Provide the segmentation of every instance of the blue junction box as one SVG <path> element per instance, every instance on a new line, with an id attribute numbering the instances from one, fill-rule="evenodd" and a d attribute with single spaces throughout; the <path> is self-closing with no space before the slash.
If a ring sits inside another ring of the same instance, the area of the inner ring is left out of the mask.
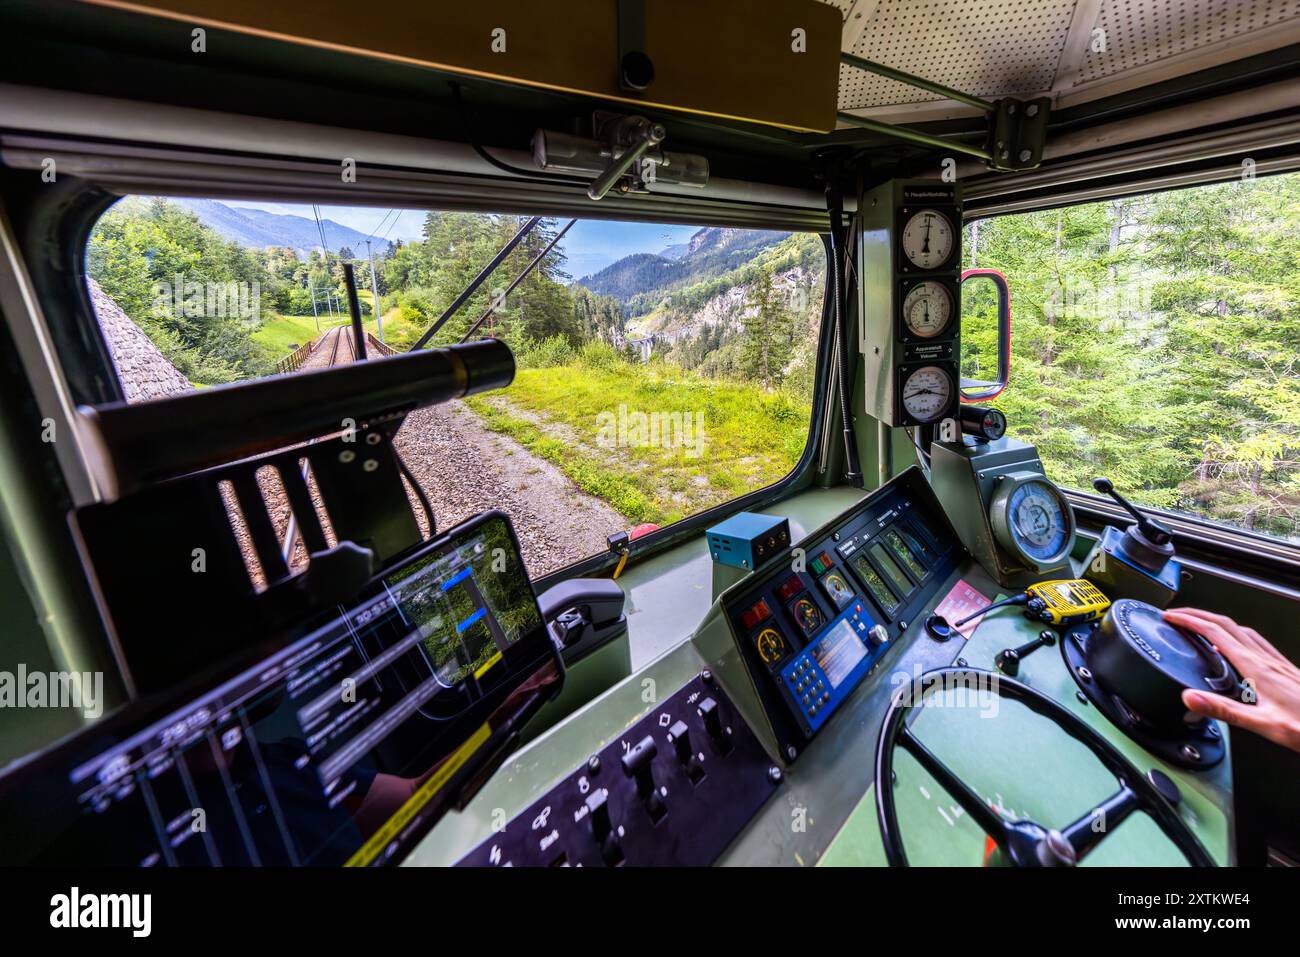
<path id="1" fill-rule="evenodd" d="M 706 535 L 710 553 L 715 563 L 748 570 L 758 567 L 771 557 L 785 550 L 790 544 L 789 519 L 741 511 L 707 530 Z"/>

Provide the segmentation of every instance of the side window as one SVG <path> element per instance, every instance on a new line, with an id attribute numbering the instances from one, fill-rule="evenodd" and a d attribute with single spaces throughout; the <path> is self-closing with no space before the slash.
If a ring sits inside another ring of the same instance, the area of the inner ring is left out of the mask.
<path id="1" fill-rule="evenodd" d="M 822 240 L 816 234 L 547 218 L 529 232 L 495 273 L 435 334 L 432 347 L 490 335 L 511 344 L 520 369 L 510 389 L 413 413 L 398 438 L 404 457 L 431 500 L 441 528 L 491 507 L 505 508 L 516 522 L 532 575 L 544 574 L 605 550 L 608 534 L 640 525 L 663 526 L 772 483 L 791 473 L 808 440 L 825 268 Z M 325 207 L 128 197 L 106 212 L 92 233 L 86 255 L 91 297 L 128 400 L 140 401 L 241 380 L 353 361 L 343 266 L 352 262 L 371 358 L 411 348 L 527 220 L 510 215 Z"/>
<path id="2" fill-rule="evenodd" d="M 1291 174 L 1164 192 L 974 222 L 966 226 L 966 267 L 996 267 L 1008 277 L 1012 292 L 1012 373 L 1010 385 L 996 403 L 1008 415 L 1011 435 L 1036 445 L 1053 477 L 1066 487 L 1090 490 L 1092 477 L 1105 474 L 1137 502 L 1288 540 L 1300 541 L 1300 217 L 1300 175 Z"/>

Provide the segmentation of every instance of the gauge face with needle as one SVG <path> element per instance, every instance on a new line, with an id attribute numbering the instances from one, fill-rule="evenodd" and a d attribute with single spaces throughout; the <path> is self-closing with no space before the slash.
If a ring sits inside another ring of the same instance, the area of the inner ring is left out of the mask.
<path id="1" fill-rule="evenodd" d="M 945 330 L 952 312 L 952 297 L 946 288 L 938 282 L 928 280 L 918 284 L 909 292 L 904 301 L 903 310 L 904 321 L 909 332 L 923 338 L 931 338 L 938 335 Z"/>
<path id="2" fill-rule="evenodd" d="M 1036 558 L 1047 558 L 1059 551 L 1064 544 L 1067 526 L 1059 493 L 1045 482 L 1031 482 L 1023 485 L 1012 494 L 1010 501 L 1011 528 L 1026 552 Z"/>
<path id="3" fill-rule="evenodd" d="M 1052 483 L 1038 472 L 1009 473 L 1000 480 L 989 507 L 989 520 L 998 543 L 1019 561 L 1029 567 L 1044 570 L 1060 563 L 1068 556 L 1074 538 L 1075 524 L 1073 513 L 1068 501 Z"/>
<path id="4" fill-rule="evenodd" d="M 907 377 L 903 384 L 902 402 L 904 409 L 915 421 L 926 423 L 939 419 L 949 407 L 953 392 L 953 383 L 948 374 L 940 367 L 931 365 L 918 368 Z"/>
<path id="5" fill-rule="evenodd" d="M 934 209 L 922 209 L 909 218 L 903 228 L 901 238 L 903 251 L 909 261 L 916 267 L 922 269 L 937 269 L 947 262 L 954 248 L 954 230 L 951 222 L 946 216 Z"/>

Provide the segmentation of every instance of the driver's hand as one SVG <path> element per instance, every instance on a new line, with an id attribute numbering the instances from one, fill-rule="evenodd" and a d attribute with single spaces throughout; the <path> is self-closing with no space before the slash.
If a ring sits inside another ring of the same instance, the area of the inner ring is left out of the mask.
<path id="1" fill-rule="evenodd" d="M 1300 752 L 1300 670 L 1252 628 L 1242 626 L 1226 616 L 1198 609 L 1184 608 L 1164 611 L 1165 620 L 1176 626 L 1197 632 L 1209 640 L 1232 664 L 1253 689 L 1259 699 L 1252 705 L 1218 694 L 1189 690 L 1182 692 L 1183 703 L 1191 712 L 1225 721 L 1230 725 L 1254 732 L 1289 749 Z"/>

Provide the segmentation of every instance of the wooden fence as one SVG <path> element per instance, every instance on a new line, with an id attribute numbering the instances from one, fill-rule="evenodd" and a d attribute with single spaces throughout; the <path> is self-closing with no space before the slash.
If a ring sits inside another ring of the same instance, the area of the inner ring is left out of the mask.
<path id="1" fill-rule="evenodd" d="M 290 354 L 276 362 L 276 373 L 281 374 L 296 371 L 313 351 L 320 338 L 316 336 Z"/>
<path id="2" fill-rule="evenodd" d="M 376 354 L 386 357 L 400 354 L 399 352 L 379 340 L 373 333 L 367 332 L 366 337 L 368 354 Z"/>

